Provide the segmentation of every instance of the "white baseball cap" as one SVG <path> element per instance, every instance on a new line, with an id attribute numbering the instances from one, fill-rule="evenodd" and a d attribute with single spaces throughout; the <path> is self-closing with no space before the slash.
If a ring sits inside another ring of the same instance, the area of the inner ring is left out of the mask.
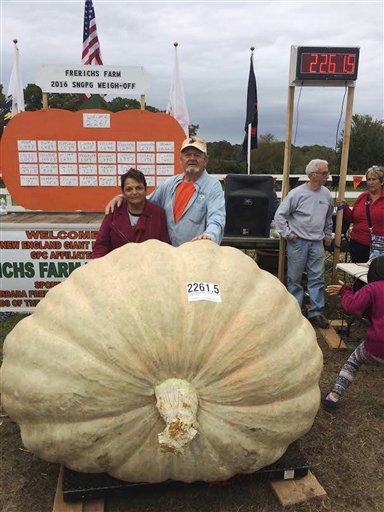
<path id="1" fill-rule="evenodd" d="M 207 147 L 206 143 L 203 139 L 195 137 L 189 137 L 183 141 L 181 148 L 181 151 L 189 147 L 193 147 L 197 149 L 206 155 L 207 155 Z"/>

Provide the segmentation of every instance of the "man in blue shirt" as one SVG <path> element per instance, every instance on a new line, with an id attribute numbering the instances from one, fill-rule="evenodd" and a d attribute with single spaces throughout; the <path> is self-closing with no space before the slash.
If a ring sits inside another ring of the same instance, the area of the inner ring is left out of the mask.
<path id="1" fill-rule="evenodd" d="M 169 178 L 165 181 L 147 198 L 162 207 L 166 211 L 168 231 L 172 245 L 177 246 L 192 240 L 208 239 L 220 244 L 223 237 L 225 224 L 225 205 L 224 194 L 220 182 L 208 174 L 206 170 L 206 165 L 208 161 L 206 142 L 200 138 L 190 137 L 183 141 L 180 154 L 180 161 L 184 172 Z M 115 204 L 120 204 L 121 197 L 112 199 L 106 209 L 106 213 L 113 211 Z M 181 190 L 180 185 L 185 189 Z"/>
<path id="2" fill-rule="evenodd" d="M 329 174 L 328 169 L 328 163 L 324 160 L 317 159 L 310 161 L 306 168 L 306 173 L 309 178 L 308 182 L 290 191 L 277 210 L 275 216 L 276 231 L 287 241 L 287 284 L 288 290 L 297 300 L 301 308 L 302 306 L 304 291 L 302 284 L 302 275 L 305 269 L 307 273 L 307 285 L 310 301 L 310 307 L 308 311 L 308 318 L 314 326 L 325 328 L 329 328 L 329 321 L 321 314 L 325 305 L 324 290 L 324 246 L 328 247 L 331 243 L 333 203 L 332 196 L 328 189 L 323 186 L 326 182 Z"/>

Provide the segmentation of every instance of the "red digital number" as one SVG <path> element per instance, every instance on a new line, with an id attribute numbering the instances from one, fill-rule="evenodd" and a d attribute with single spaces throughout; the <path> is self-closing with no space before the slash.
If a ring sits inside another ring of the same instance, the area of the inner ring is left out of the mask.
<path id="1" fill-rule="evenodd" d="M 343 73 L 349 74 L 353 74 L 355 69 L 355 55 L 351 54 L 345 54 L 343 58 Z"/>
<path id="2" fill-rule="evenodd" d="M 329 67 L 328 69 L 329 73 L 335 73 L 336 71 L 336 54 L 330 54 L 329 57 Z"/>
<path id="3" fill-rule="evenodd" d="M 355 69 L 355 55 L 351 54 L 349 54 L 347 55 L 347 59 L 346 72 L 352 74 L 353 74 Z"/>
<path id="4" fill-rule="evenodd" d="M 304 53 L 301 56 L 301 64 L 300 69 L 302 74 L 309 74 L 314 76 L 319 75 L 323 76 L 328 75 L 332 78 L 335 78 L 335 75 L 354 75 L 356 71 L 357 56 L 352 53 L 337 53 L 327 52 Z"/>
<path id="5" fill-rule="evenodd" d="M 328 54 L 320 54 L 319 64 L 320 62 L 319 68 L 319 72 L 323 74 L 325 74 L 329 71 L 327 70 L 328 60 Z"/>
<path id="6" fill-rule="evenodd" d="M 347 72 L 347 59 L 348 55 L 344 55 L 343 57 L 342 68 L 342 72 L 345 73 Z"/>
<path id="7" fill-rule="evenodd" d="M 317 68 L 316 68 L 318 60 L 318 54 L 314 53 L 312 53 L 311 56 L 311 58 L 315 59 L 310 63 L 309 69 L 309 73 L 315 73 L 317 72 Z"/>

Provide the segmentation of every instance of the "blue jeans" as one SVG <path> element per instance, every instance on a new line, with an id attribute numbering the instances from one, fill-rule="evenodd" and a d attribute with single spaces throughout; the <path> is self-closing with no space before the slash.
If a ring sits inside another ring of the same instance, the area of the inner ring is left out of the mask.
<path id="1" fill-rule="evenodd" d="M 287 284 L 288 290 L 297 300 L 301 308 L 302 307 L 304 292 L 302 284 L 302 274 L 306 269 L 307 275 L 307 285 L 310 301 L 310 308 L 308 312 L 308 318 L 313 317 L 320 314 L 325 305 L 324 292 L 324 250 L 323 241 L 312 241 L 301 239 L 295 240 L 287 240 Z"/>

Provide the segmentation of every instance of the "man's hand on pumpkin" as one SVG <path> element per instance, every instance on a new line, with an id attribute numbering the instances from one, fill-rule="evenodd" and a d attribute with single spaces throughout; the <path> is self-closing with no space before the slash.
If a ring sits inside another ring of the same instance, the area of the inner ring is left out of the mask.
<path id="1" fill-rule="evenodd" d="M 206 240 L 212 240 L 212 236 L 211 238 L 210 236 L 205 234 L 200 234 L 202 235 L 199 235 L 193 238 L 192 241 L 203 240 L 203 239 Z"/>

